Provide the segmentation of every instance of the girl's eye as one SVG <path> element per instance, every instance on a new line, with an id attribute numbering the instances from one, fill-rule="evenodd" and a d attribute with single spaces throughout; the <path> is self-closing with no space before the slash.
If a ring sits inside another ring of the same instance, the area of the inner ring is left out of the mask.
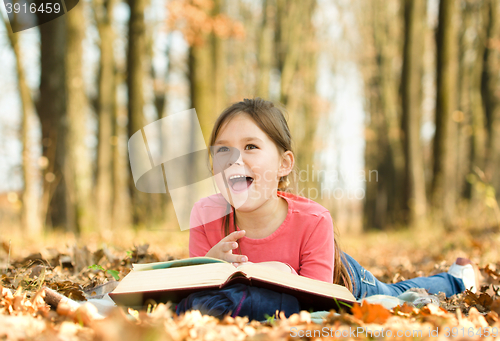
<path id="1" fill-rule="evenodd" d="M 246 145 L 245 149 L 257 149 L 258 147 L 252 144 L 247 144 L 249 145 Z"/>
<path id="2" fill-rule="evenodd" d="M 221 147 L 217 149 L 217 153 L 221 152 L 225 152 L 229 151 L 229 148 L 224 146 L 222 147 Z"/>

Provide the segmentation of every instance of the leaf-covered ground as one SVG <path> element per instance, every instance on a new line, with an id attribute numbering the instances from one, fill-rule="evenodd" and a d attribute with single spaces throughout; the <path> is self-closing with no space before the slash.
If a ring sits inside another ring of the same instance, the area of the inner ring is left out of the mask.
<path id="1" fill-rule="evenodd" d="M 1 276 L 0 299 L 0 339 L 7 340 L 241 340 L 335 339 L 376 339 L 386 337 L 394 339 L 444 339 L 450 337 L 462 339 L 500 336 L 500 253 L 497 249 L 500 242 L 498 227 L 447 231 L 428 227 L 409 231 L 342 236 L 341 244 L 344 249 L 379 278 L 387 282 L 395 282 L 417 276 L 430 275 L 446 271 L 457 256 L 468 257 L 478 264 L 483 277 L 481 293 L 475 294 L 467 292 L 448 299 L 440 296 L 440 307 L 432 305 L 417 308 L 406 305 L 389 310 L 377 305 L 354 306 L 351 314 L 330 312 L 322 324 L 312 323 L 310 314 L 305 311 L 290 317 L 276 316 L 263 323 L 242 318 L 226 318 L 221 321 L 194 311 L 177 317 L 166 304 L 157 305 L 151 312 L 116 309 L 103 319 L 98 319 L 94 308 L 85 304 L 76 310 L 62 304 L 57 311 L 49 309 L 40 288 L 45 286 L 76 300 L 85 300 L 85 292 L 92 292 L 92 288 L 127 274 L 132 263 L 161 261 L 187 257 L 187 233 L 172 231 L 152 231 L 138 235 L 122 233 L 119 238 L 108 237 L 107 243 L 92 237 L 77 239 L 65 236 L 53 236 L 37 241 L 24 238 L 0 239 L 2 246 L 0 253 Z"/>

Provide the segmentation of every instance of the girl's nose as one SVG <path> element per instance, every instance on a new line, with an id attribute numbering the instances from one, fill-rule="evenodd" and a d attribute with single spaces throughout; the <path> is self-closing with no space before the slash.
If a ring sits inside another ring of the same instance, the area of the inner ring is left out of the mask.
<path id="1" fill-rule="evenodd" d="M 230 161 L 230 166 L 234 164 L 241 165 L 239 166 L 243 165 L 243 162 L 242 155 L 240 152 L 239 155 L 238 159 L 231 163 Z"/>

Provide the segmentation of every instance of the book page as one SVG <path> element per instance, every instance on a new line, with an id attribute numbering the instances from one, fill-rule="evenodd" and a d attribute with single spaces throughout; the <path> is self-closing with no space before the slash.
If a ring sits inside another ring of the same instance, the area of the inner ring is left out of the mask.
<path id="1" fill-rule="evenodd" d="M 344 299 L 350 301 L 355 301 L 355 298 L 349 290 L 343 286 L 313 279 L 298 275 L 277 270 L 267 266 L 261 265 L 258 263 L 252 263 L 239 266 L 238 269 L 248 275 L 249 277 L 284 286 L 331 297 L 336 297 L 340 299 Z"/>

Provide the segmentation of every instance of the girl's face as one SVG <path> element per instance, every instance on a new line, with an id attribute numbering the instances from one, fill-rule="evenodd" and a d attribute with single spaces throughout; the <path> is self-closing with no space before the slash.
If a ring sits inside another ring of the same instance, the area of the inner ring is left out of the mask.
<path id="1" fill-rule="evenodd" d="M 252 211 L 258 208 L 271 198 L 275 197 L 280 177 L 289 174 L 293 166 L 293 154 L 289 151 L 281 154 L 276 145 L 268 136 L 247 114 L 241 113 L 232 118 L 229 122 L 224 123 L 212 147 L 214 172 L 218 173 L 215 177 L 216 184 L 224 197 L 232 206 L 241 211 Z"/>

